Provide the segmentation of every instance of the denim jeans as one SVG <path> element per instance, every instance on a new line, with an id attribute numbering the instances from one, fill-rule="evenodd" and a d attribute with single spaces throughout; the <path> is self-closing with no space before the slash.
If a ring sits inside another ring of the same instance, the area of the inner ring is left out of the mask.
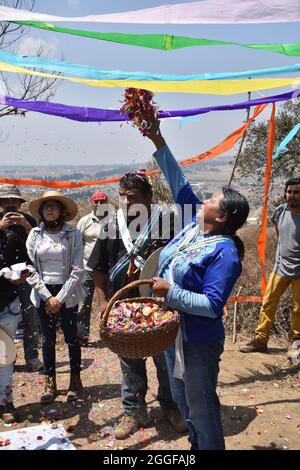
<path id="1" fill-rule="evenodd" d="M 12 302 L 3 310 L 0 313 L 0 327 L 12 338 L 14 337 L 19 323 L 21 319 L 20 307 L 20 303 L 18 298 Z M 0 406 L 12 402 L 12 382 L 14 367 L 14 363 L 5 367 L 0 367 Z"/>
<path id="2" fill-rule="evenodd" d="M 40 328 L 38 315 L 36 309 L 30 300 L 31 288 L 26 282 L 18 287 L 18 292 L 21 305 L 22 317 L 24 325 L 24 337 L 23 341 L 24 353 L 26 363 L 30 361 L 38 358 L 38 352 L 39 330 Z"/>
<path id="3" fill-rule="evenodd" d="M 41 300 L 40 307 L 37 309 L 40 320 L 42 329 L 42 351 L 45 370 L 45 374 L 49 376 L 55 376 L 56 370 L 56 359 L 55 355 L 56 335 L 57 322 L 60 321 L 66 344 L 67 342 L 69 353 L 71 374 L 80 374 L 81 364 L 81 352 L 77 332 L 77 306 L 72 308 L 67 309 L 64 304 L 62 305 L 59 313 L 54 315 L 50 315 L 46 312 L 45 303 Z M 47 285 L 48 290 L 55 296 L 60 290 L 61 286 L 55 286 Z"/>
<path id="4" fill-rule="evenodd" d="M 148 385 L 146 367 L 146 359 L 136 359 L 120 357 L 121 370 L 123 375 L 122 382 L 122 401 L 125 415 L 145 417 L 147 413 L 147 408 L 145 399 L 147 391 Z M 177 409 L 177 405 L 173 402 L 170 385 L 164 353 L 154 357 L 153 358 L 157 371 L 158 385 L 158 392 L 157 399 L 159 402 L 162 409 Z"/>
<path id="5" fill-rule="evenodd" d="M 89 337 L 90 333 L 90 322 L 92 303 L 95 287 L 93 276 L 93 271 L 84 270 L 83 285 L 86 293 L 82 301 L 79 305 L 78 314 L 78 333 L 80 338 L 83 338 L 85 336 Z"/>
<path id="6" fill-rule="evenodd" d="M 184 381 L 173 377 L 173 373 L 175 360 L 175 346 L 170 347 L 165 353 L 170 379 L 170 383 L 173 397 L 183 417 L 186 421 L 189 431 L 189 439 L 194 449 L 205 450 L 224 450 L 225 446 L 220 411 L 220 403 L 216 391 L 219 368 L 220 357 L 223 351 L 223 346 L 220 342 L 212 341 L 207 343 L 191 342 L 184 342 L 183 346 L 185 366 Z"/>

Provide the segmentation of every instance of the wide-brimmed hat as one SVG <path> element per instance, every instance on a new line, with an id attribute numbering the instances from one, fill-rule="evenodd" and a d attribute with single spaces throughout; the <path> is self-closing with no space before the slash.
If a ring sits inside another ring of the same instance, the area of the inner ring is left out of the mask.
<path id="1" fill-rule="evenodd" d="M 16 356 L 16 349 L 13 340 L 8 334 L 5 330 L 0 327 L 0 367 L 5 367 L 14 363 Z"/>
<path id="2" fill-rule="evenodd" d="M 76 215 L 78 211 L 78 208 L 76 204 L 72 199 L 65 196 L 59 191 L 55 190 L 50 190 L 43 193 L 42 197 L 34 200 L 29 203 L 29 210 L 32 215 L 35 219 L 40 220 L 41 218 L 39 211 L 40 208 L 43 203 L 48 200 L 55 200 L 61 202 L 65 209 L 65 216 L 64 220 L 69 221 L 73 219 Z"/>
<path id="3" fill-rule="evenodd" d="M 23 203 L 27 201 L 21 196 L 21 194 L 19 188 L 16 186 L 8 184 L 4 184 L 0 185 L 0 200 L 3 199 L 13 198 L 16 199 L 20 200 Z"/>

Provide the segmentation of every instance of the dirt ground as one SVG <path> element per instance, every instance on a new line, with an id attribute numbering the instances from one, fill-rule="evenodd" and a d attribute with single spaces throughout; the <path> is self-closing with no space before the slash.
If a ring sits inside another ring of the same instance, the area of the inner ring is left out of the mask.
<path id="1" fill-rule="evenodd" d="M 82 400 L 74 404 L 66 403 L 66 393 L 69 377 L 69 372 L 67 349 L 60 337 L 57 348 L 57 374 L 60 393 L 55 402 L 47 406 L 39 404 L 39 397 L 43 389 L 44 375 L 37 373 L 25 373 L 22 349 L 22 343 L 17 344 L 18 354 L 14 379 L 14 390 L 15 404 L 21 414 L 21 421 L 16 425 L 5 425 L 0 420 L 0 432 L 47 422 L 63 424 L 72 442 L 77 449 L 94 450 L 112 450 L 117 449 L 140 450 L 182 450 L 189 449 L 187 437 L 175 433 L 163 419 L 155 397 L 157 386 L 154 364 L 151 358 L 147 360 L 149 387 L 147 399 L 152 419 L 150 426 L 140 430 L 125 441 L 117 441 L 114 437 L 113 428 L 117 423 L 122 414 L 120 395 L 121 375 L 117 356 L 110 352 L 98 339 L 96 324 L 92 336 L 91 347 L 82 349 L 83 363 L 82 377 L 85 390 Z M 243 354 L 238 351 L 238 344 L 234 345 L 228 338 L 222 359 L 218 391 L 222 405 L 222 413 L 227 449 L 238 450 L 278 449 L 291 450 L 300 449 L 300 367 L 291 366 L 285 358 L 286 351 L 282 344 L 271 342 L 270 354 Z"/>

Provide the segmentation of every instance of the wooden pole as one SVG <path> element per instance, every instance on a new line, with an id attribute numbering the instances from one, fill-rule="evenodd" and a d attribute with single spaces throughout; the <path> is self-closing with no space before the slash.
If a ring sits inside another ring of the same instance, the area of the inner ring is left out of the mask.
<path id="1" fill-rule="evenodd" d="M 229 180 L 228 185 L 228 187 L 230 187 L 232 182 L 237 165 L 243 146 L 243 145 L 247 131 L 245 131 L 241 140 L 237 154 L 232 170 Z M 246 113 L 246 121 L 248 121 L 250 114 L 250 107 L 248 107 Z M 251 92 L 248 92 L 248 101 L 250 101 L 251 97 Z M 251 79 L 251 77 L 248 78 Z"/>
<path id="2" fill-rule="evenodd" d="M 237 321 L 238 305 L 238 301 L 235 301 L 234 306 L 233 326 L 233 337 L 232 341 L 234 345 L 236 342 L 237 335 L 236 326 Z M 241 286 L 240 286 L 237 292 L 237 297 L 239 296 L 241 291 L 243 287 Z"/>

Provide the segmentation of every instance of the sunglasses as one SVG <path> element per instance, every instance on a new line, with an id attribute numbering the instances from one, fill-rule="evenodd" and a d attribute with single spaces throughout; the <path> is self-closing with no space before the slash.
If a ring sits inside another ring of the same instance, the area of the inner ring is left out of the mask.
<path id="1" fill-rule="evenodd" d="M 42 210 L 53 209 L 59 209 L 61 207 L 58 203 L 54 202 L 50 202 L 52 203 L 44 203 L 42 206 Z"/>

